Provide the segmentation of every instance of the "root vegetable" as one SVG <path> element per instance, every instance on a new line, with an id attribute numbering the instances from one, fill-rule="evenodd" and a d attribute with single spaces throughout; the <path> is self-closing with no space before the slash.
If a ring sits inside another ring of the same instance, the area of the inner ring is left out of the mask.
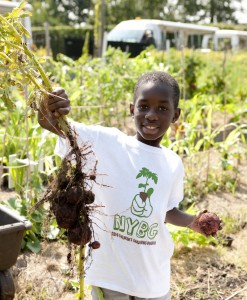
<path id="1" fill-rule="evenodd" d="M 93 182 L 96 178 L 96 174 L 94 173 L 90 173 L 89 176 L 90 180 L 93 180 Z"/>
<path id="2" fill-rule="evenodd" d="M 77 226 L 74 227 L 69 229 L 68 232 L 68 240 L 72 243 L 82 246 L 86 245 L 91 239 L 92 235 L 92 231 L 91 230 L 87 225 L 78 223 Z"/>
<path id="3" fill-rule="evenodd" d="M 80 200 L 81 196 L 82 198 L 83 191 L 81 187 L 79 186 L 72 186 L 72 187 L 66 190 L 65 198 L 66 196 L 66 201 L 71 204 L 77 204 Z"/>
<path id="4" fill-rule="evenodd" d="M 100 248 L 100 243 L 97 241 L 92 242 L 90 245 L 92 248 L 92 249 L 96 249 Z"/>
<path id="5" fill-rule="evenodd" d="M 148 197 L 148 194 L 145 192 L 140 192 L 140 198 L 141 198 L 144 203 Z"/>
<path id="6" fill-rule="evenodd" d="M 58 185 L 59 188 L 62 189 L 66 188 L 69 183 L 69 181 L 67 177 L 65 172 L 60 172 L 58 175 L 57 179 Z"/>
<path id="7" fill-rule="evenodd" d="M 218 232 L 217 231 L 221 229 L 221 222 L 219 218 L 216 214 L 208 212 L 206 212 L 201 215 L 198 220 L 198 224 L 203 233 L 208 236 L 210 235 L 214 235 Z"/>
<path id="8" fill-rule="evenodd" d="M 92 204 L 94 202 L 95 198 L 95 196 L 93 192 L 91 191 L 85 191 L 84 196 L 85 205 L 86 204 Z"/>
<path id="9" fill-rule="evenodd" d="M 61 203 L 63 204 L 57 204 L 55 212 L 55 214 L 58 226 L 62 228 L 67 229 L 71 228 L 76 222 L 78 217 L 78 213 L 76 207 L 66 203 Z"/>

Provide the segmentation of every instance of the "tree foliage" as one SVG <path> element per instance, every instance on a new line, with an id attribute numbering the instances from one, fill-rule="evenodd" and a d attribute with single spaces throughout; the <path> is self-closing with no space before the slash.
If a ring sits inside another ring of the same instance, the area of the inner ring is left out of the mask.
<path id="1" fill-rule="evenodd" d="M 237 23 L 237 21 L 234 16 L 235 9 L 233 0 L 146 0 L 104 0 L 106 16 L 106 25 L 114 25 L 124 20 L 133 19 L 140 16 L 143 19 L 161 19 L 171 21 L 179 21 L 197 23 L 197 22 L 206 23 L 230 23 L 228 22 Z M 81 24 L 83 22 L 92 23 L 94 19 L 93 16 L 94 5 L 96 0 L 47 0 L 39 1 L 32 0 L 28 1 L 33 5 L 33 25 L 40 25 L 47 21 L 52 25 L 64 24 L 71 25 Z M 236 2 L 242 3 L 242 0 L 236 0 Z"/>
<path id="2" fill-rule="evenodd" d="M 33 12 L 32 10 L 33 15 L 32 20 L 33 25 L 41 25 L 45 22 L 48 21 L 50 25 L 74 25 L 79 24 L 83 22 L 88 22 L 89 16 L 89 12 L 93 5 L 91 0 L 72 0 L 68 1 L 64 0 L 45 0 L 41 1 L 29 0 L 29 2 L 33 7 Z"/>
<path id="3" fill-rule="evenodd" d="M 158 19 L 162 18 L 162 14 L 164 10 L 164 7 L 167 3 L 167 1 L 157 0 L 151 0 L 153 1 L 145 0 L 138 0 L 134 1 L 130 0 L 124 0 L 118 1 L 110 0 L 106 0 L 107 8 L 107 20 L 108 24 L 115 24 L 119 22 L 124 20 L 133 19 L 137 17 L 140 17 L 144 19 Z"/>
<path id="4" fill-rule="evenodd" d="M 226 22 L 238 23 L 234 15 L 235 9 L 234 5 L 232 0 L 177 0 L 177 6 L 180 12 L 179 20 L 186 22 L 194 22 L 217 23 L 228 23 Z M 241 0 L 236 0 L 236 2 L 241 2 Z"/>

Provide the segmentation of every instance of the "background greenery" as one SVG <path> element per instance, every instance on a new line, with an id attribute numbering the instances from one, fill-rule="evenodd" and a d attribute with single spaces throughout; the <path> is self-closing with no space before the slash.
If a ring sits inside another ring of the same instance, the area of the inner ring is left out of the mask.
<path id="1" fill-rule="evenodd" d="M 134 127 L 129 116 L 128 107 L 133 98 L 133 91 L 135 83 L 140 75 L 148 71 L 158 70 L 168 72 L 174 76 L 180 84 L 182 96 L 180 102 L 182 113 L 180 120 L 169 132 L 162 142 L 166 146 L 171 148 L 183 158 L 186 170 L 185 197 L 180 207 L 185 209 L 201 200 L 206 193 L 222 189 L 227 190 L 234 193 L 238 180 L 239 165 L 246 159 L 246 139 L 247 93 L 246 89 L 247 79 L 247 53 L 217 52 L 203 53 L 199 51 L 178 51 L 173 49 L 168 53 L 148 49 L 135 58 L 130 59 L 127 54 L 113 48 L 109 48 L 103 59 L 90 57 L 85 53 L 76 61 L 60 53 L 56 61 L 49 57 L 42 63 L 54 86 L 58 85 L 64 87 L 70 98 L 72 107 L 70 117 L 76 121 L 107 126 L 115 126 L 129 134 L 134 134 Z M 38 252 L 40 248 L 40 238 L 44 237 L 45 231 L 49 238 L 56 238 L 62 233 L 57 230 L 55 220 L 47 225 L 47 216 L 50 212 L 43 206 L 34 211 L 32 209 L 45 188 L 48 178 L 59 166 L 60 161 L 53 153 L 56 140 L 54 135 L 42 130 L 37 124 L 36 115 L 26 111 L 25 106 L 26 101 L 32 91 L 28 89 L 20 93 L 13 86 L 9 92 L 16 105 L 11 113 L 4 103 L 0 101 L 0 135 L 3 141 L 0 145 L 1 163 L 6 175 L 10 172 L 14 180 L 15 190 L 19 193 L 19 197 L 10 200 L 9 205 L 28 217 L 34 224 L 32 231 L 28 231 L 23 246 Z M 212 242 L 198 235 L 180 230 L 172 229 L 175 240 L 187 244 L 193 242 L 203 245 Z M 17 160 L 13 163 L 20 168 L 7 169 L 13 165 L 9 159 L 9 154 L 17 154 Z M 32 168 L 24 166 L 26 158 L 30 158 L 35 163 Z M 0 83 L 3 84 L 4 77 L 0 77 Z M 43 53 L 39 51 L 37 55 Z"/>
<path id="2" fill-rule="evenodd" d="M 237 0 L 234 2 L 230 0 L 200 0 L 196 1 L 190 0 L 177 0 L 173 1 L 167 0 L 138 0 L 134 1 L 128 0 L 122 0 L 118 1 L 110 0 L 105 0 L 105 6 L 107 26 L 115 25 L 121 21 L 134 18 L 138 16 L 142 18 L 158 19 L 162 19 L 170 21 L 191 22 L 214 23 L 236 23 L 239 21 L 235 18 L 236 4 L 240 5 L 243 1 Z M 29 0 L 33 7 L 33 25 L 41 25 L 47 21 L 52 25 L 64 24 L 77 25 L 83 23 L 92 24 L 94 20 L 93 14 L 94 6 L 99 0 L 87 0 L 83 1 L 79 0 L 73 0 L 69 1 L 63 0 L 45 0 L 41 1 Z"/>

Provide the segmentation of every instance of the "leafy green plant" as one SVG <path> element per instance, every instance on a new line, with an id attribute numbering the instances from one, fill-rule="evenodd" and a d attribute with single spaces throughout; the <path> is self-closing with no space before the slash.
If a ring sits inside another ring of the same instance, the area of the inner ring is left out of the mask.
<path id="1" fill-rule="evenodd" d="M 185 72 L 186 90 L 186 94 L 187 92 L 186 98 L 192 98 L 197 92 L 197 80 L 198 74 L 201 70 L 203 67 L 203 62 L 201 58 L 196 54 L 193 54 L 193 52 L 190 56 L 186 56 L 185 63 L 185 68 L 184 72 Z"/>

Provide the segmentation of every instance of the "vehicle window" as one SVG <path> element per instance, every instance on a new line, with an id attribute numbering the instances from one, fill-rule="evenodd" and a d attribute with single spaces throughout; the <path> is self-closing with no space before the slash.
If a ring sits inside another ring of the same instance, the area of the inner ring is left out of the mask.
<path id="1" fill-rule="evenodd" d="M 141 41 L 144 31 L 142 30 L 113 30 L 109 33 L 108 37 L 108 41 L 123 42 L 130 42 L 137 43 Z"/>

